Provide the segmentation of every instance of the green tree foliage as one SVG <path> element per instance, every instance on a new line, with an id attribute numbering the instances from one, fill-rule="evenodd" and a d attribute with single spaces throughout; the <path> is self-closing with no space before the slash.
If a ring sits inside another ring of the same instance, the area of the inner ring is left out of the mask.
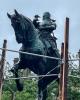
<path id="1" fill-rule="evenodd" d="M 5 83 L 3 89 L 3 99 L 1 100 L 13 100 L 11 99 L 12 97 L 12 93 L 13 93 L 17 94 L 15 96 L 15 100 L 27 100 L 25 99 L 30 100 L 36 100 L 37 96 L 38 87 L 37 86 L 37 80 L 24 80 L 24 90 L 21 92 L 17 91 L 15 82 L 14 81 L 14 80 L 10 81 L 5 81 Z M 48 95 L 48 100 L 51 100 L 53 98 L 53 100 L 56 100 L 54 98 L 56 98 L 56 96 L 58 93 L 58 84 L 55 82 L 51 83 L 53 84 L 48 85 L 48 93 L 49 97 Z"/>
<path id="2" fill-rule="evenodd" d="M 36 99 L 37 95 L 37 85 L 35 80 L 25 80 L 24 83 L 24 90 L 21 92 L 17 91 L 16 86 L 15 88 L 16 84 L 14 83 L 14 79 L 12 82 L 11 80 L 9 85 L 6 81 L 3 88 L 3 100 L 10 100 L 12 93 L 13 93 L 17 94 L 15 96 L 15 100 L 27 100 L 25 99 L 29 100 L 33 100 Z M 7 85 L 6 86 L 6 84 L 7 84 Z"/>
<path id="3" fill-rule="evenodd" d="M 68 100 L 80 100 L 80 78 L 79 65 L 79 61 L 70 61 L 69 66 L 69 74 L 72 76 L 69 76 L 68 81 Z M 72 54 L 74 55 L 69 55 L 70 59 L 74 59 L 78 58 L 78 55 L 76 55 Z"/>

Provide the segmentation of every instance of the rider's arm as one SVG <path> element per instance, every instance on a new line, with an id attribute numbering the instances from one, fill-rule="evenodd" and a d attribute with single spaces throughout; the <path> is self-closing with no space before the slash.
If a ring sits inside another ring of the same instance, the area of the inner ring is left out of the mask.
<path id="1" fill-rule="evenodd" d="M 56 28 L 56 24 L 52 24 L 52 25 L 40 26 L 39 29 L 42 30 L 48 30 L 46 29 L 55 30 Z"/>

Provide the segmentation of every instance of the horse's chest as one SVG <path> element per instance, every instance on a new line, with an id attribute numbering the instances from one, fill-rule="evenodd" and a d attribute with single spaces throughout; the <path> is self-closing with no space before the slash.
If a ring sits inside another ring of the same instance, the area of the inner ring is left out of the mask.
<path id="1" fill-rule="evenodd" d="M 26 48 L 21 48 L 21 50 L 19 50 L 25 52 L 25 54 L 20 54 L 20 58 L 23 60 L 25 60 L 29 62 L 37 61 L 38 59 L 38 57 L 34 55 L 39 54 L 41 54 L 43 52 L 35 46 L 32 47 Z"/>

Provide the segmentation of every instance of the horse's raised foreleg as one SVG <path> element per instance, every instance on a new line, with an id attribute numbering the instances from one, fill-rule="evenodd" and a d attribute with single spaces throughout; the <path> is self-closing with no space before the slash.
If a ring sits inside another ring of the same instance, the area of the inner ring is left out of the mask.
<path id="1" fill-rule="evenodd" d="M 18 62 L 17 64 L 15 64 L 13 68 L 12 67 L 11 71 L 15 76 L 15 78 L 19 78 L 18 74 L 19 64 Z M 20 83 L 20 79 L 15 79 L 16 85 L 18 90 L 21 91 L 23 90 L 23 85 L 24 84 Z"/>

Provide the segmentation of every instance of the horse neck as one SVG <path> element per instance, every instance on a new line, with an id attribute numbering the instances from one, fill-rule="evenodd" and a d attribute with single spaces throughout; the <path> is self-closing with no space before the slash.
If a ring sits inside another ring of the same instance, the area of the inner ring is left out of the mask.
<path id="1" fill-rule="evenodd" d="M 26 41 L 23 45 L 27 47 L 32 46 L 36 41 L 38 37 L 38 35 L 36 29 L 32 28 L 34 29 L 30 28 L 28 31 L 27 39 L 24 41 Z"/>
<path id="2" fill-rule="evenodd" d="M 27 19 L 25 20 L 29 22 L 29 27 L 26 31 L 26 27 L 24 33 L 25 31 L 24 35 L 25 33 L 25 45 L 28 46 L 32 44 L 36 41 L 38 37 L 38 33 L 35 28 L 32 22 L 29 18 L 25 18 Z M 26 26 L 27 26 L 27 25 L 26 24 Z M 26 32 L 27 32 L 27 33 L 26 34 Z M 27 36 L 26 37 L 26 35 L 27 35 Z"/>

